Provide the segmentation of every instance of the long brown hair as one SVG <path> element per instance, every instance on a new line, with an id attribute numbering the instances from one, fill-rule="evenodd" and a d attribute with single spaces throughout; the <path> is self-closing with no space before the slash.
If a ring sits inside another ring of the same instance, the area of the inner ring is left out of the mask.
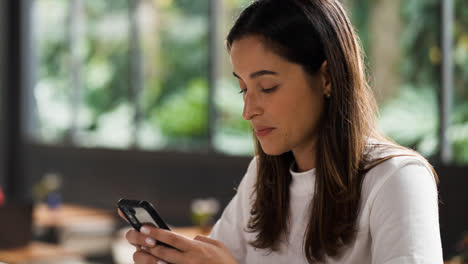
<path id="1" fill-rule="evenodd" d="M 395 156 L 408 155 L 421 157 L 415 152 L 397 145 L 378 132 L 376 128 L 377 107 L 366 77 L 361 50 L 356 34 L 343 8 L 337 0 L 257 0 L 243 10 L 227 36 L 227 47 L 229 51 L 233 42 L 249 35 L 259 35 L 268 47 L 288 61 L 301 65 L 307 74 L 313 75 L 317 73 L 323 63 L 327 62 L 331 85 L 331 97 L 326 100 L 324 112 L 320 122 L 316 157 L 316 173 L 315 194 L 310 203 L 310 217 L 304 239 L 304 251 L 308 262 L 323 261 L 326 256 L 339 256 L 344 246 L 352 242 L 356 235 L 362 184 L 366 173 L 375 166 Z M 292 179 L 289 170 L 294 158 L 291 152 L 275 156 L 267 155 L 262 149 L 259 141 L 255 138 L 258 170 L 257 180 L 254 191 L 254 201 L 247 230 L 257 233 L 256 239 L 250 244 L 257 248 L 277 250 L 288 232 L 289 208 L 289 187 Z M 366 146 L 369 138 L 374 138 L 384 145 L 403 150 L 400 155 L 391 155 L 372 159 Z"/>

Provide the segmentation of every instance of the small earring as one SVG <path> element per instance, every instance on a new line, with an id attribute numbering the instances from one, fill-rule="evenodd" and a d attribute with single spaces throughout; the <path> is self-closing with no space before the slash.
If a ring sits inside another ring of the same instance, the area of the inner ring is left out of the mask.
<path id="1" fill-rule="evenodd" d="M 328 99 L 329 99 L 331 98 L 331 94 L 329 93 L 327 94 L 325 94 L 325 98 Z"/>

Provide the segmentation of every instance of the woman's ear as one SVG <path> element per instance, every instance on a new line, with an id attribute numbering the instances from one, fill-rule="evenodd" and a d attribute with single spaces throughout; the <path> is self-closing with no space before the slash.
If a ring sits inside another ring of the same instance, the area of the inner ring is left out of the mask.
<path id="1" fill-rule="evenodd" d="M 331 82 L 328 66 L 326 59 L 322 64 L 320 68 L 320 74 L 322 83 L 323 91 L 324 96 L 328 98 L 331 96 Z"/>

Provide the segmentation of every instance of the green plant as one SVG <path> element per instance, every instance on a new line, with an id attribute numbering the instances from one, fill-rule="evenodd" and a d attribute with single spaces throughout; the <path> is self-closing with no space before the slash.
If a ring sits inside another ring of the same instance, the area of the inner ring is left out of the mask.
<path id="1" fill-rule="evenodd" d="M 435 155 L 438 147 L 438 123 L 439 115 L 437 94 L 440 88 L 440 63 L 441 59 L 440 38 L 441 19 L 440 14 L 440 0 L 428 0 L 420 1 L 412 0 L 410 1 L 400 1 L 400 13 L 403 23 L 401 38 L 401 50 L 402 54 L 399 68 L 402 84 L 397 94 L 382 104 L 380 124 L 381 129 L 399 143 L 416 149 L 427 156 Z M 449 140 L 452 145 L 454 162 L 463 163 L 468 162 L 468 107 L 466 102 L 468 98 L 468 91 L 466 87 L 468 80 L 468 2 L 463 0 L 455 0 L 454 56 L 455 83 L 454 92 L 454 107 L 448 132 Z M 369 40 L 369 32 L 368 27 L 370 10 L 377 0 L 353 0 L 351 9 L 353 13 L 353 19 L 366 51 L 371 44 Z"/>

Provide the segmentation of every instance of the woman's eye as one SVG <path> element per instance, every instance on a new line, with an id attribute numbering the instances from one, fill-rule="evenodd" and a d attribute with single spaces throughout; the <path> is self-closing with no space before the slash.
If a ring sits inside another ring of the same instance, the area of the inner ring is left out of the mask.
<path id="1" fill-rule="evenodd" d="M 275 85 L 277 86 L 274 86 L 270 88 L 262 88 L 262 91 L 266 93 L 269 93 L 275 91 L 276 89 L 279 85 Z"/>
<path id="2" fill-rule="evenodd" d="M 275 91 L 276 89 L 279 85 L 275 85 L 277 86 L 274 86 L 270 88 L 261 88 L 262 92 L 269 93 Z M 239 92 L 240 94 L 248 92 L 247 91 L 246 87 L 245 89 L 241 89 Z"/>

